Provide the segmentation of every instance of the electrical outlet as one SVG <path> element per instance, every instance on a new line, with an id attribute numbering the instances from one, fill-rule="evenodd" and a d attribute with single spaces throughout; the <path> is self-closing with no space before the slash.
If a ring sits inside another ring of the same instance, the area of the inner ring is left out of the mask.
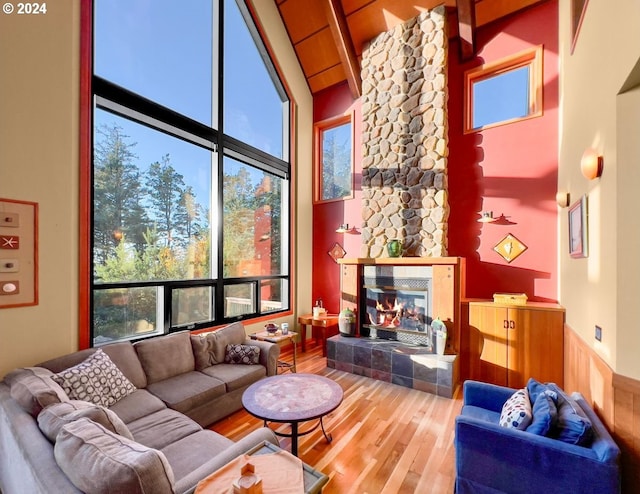
<path id="1" fill-rule="evenodd" d="M 19 214 L 17 213 L 0 212 L 0 227 L 19 227 Z"/>
<path id="2" fill-rule="evenodd" d="M 601 341 L 602 339 L 602 329 L 601 327 L 596 325 L 595 328 L 595 338 L 597 341 Z"/>

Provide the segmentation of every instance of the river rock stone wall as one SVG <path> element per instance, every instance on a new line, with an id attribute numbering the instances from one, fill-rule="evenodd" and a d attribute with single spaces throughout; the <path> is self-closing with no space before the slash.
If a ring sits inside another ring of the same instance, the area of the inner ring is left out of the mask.
<path id="1" fill-rule="evenodd" d="M 375 38 L 363 52 L 361 73 L 362 77 L 363 159 L 362 165 L 363 219 L 361 257 L 388 257 L 385 246 L 391 239 L 402 240 L 402 256 L 425 257 L 447 256 L 447 220 L 449 213 L 447 194 L 447 84 L 446 71 L 448 51 L 446 12 L 443 6 L 427 12 Z"/>

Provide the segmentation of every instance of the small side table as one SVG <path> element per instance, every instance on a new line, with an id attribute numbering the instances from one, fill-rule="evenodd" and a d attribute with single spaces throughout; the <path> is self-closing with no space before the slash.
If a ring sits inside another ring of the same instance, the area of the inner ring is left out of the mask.
<path id="1" fill-rule="evenodd" d="M 265 341 L 277 344 L 281 346 L 291 341 L 293 345 L 293 355 L 291 363 L 278 359 L 276 373 L 278 373 L 278 369 L 283 369 L 282 372 L 291 371 L 292 373 L 296 373 L 297 348 L 297 337 L 298 333 L 290 331 L 285 335 L 282 334 L 280 329 L 274 335 L 265 331 L 257 332 L 249 335 L 251 339 Z"/>
<path id="2" fill-rule="evenodd" d="M 311 314 L 305 314 L 298 317 L 298 323 L 303 326 L 302 336 L 302 351 L 306 353 L 306 326 L 311 324 L 312 330 L 312 337 L 318 340 L 317 334 L 319 332 L 322 345 L 322 356 L 326 356 L 326 339 L 339 333 L 338 328 L 339 314 L 326 314 L 316 317 Z"/>

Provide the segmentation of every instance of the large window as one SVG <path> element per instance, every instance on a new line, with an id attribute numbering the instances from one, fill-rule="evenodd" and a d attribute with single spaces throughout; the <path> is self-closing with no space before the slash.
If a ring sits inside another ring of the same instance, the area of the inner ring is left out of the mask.
<path id="1" fill-rule="evenodd" d="M 176 330 L 201 328 L 289 309 L 289 212 L 290 208 L 289 101 L 243 0 L 206 0 L 178 3 L 167 0 L 95 0 L 93 14 L 93 122 L 91 303 L 93 344 L 165 333 Z"/>

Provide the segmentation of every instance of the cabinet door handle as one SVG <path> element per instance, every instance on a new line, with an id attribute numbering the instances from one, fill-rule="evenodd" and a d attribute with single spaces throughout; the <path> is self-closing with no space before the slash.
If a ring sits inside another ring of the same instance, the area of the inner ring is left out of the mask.
<path id="1" fill-rule="evenodd" d="M 503 327 L 504 329 L 508 329 L 509 327 L 509 321 L 505 319 L 504 321 L 503 319 Z"/>
<path id="2" fill-rule="evenodd" d="M 510 322 L 509 320 L 509 327 L 510 329 L 514 329 L 515 327 L 515 323 L 512 319 Z"/>

